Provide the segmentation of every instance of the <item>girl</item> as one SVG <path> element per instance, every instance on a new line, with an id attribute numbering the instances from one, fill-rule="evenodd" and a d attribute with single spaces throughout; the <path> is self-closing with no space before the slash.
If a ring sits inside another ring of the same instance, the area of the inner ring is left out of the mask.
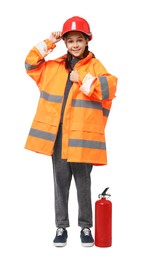
<path id="1" fill-rule="evenodd" d="M 66 21 L 63 25 L 62 31 L 52 32 L 49 38 L 39 43 L 31 50 L 27 56 L 25 65 L 27 73 L 36 83 L 40 91 L 40 97 L 37 109 L 26 143 L 25 148 L 39 153 L 52 156 L 55 198 L 55 218 L 57 230 L 53 242 L 55 246 L 65 246 L 67 241 L 68 234 L 66 228 L 69 227 L 68 206 L 69 191 L 72 178 L 74 178 L 77 192 L 78 204 L 78 224 L 81 228 L 80 235 L 82 246 L 93 246 L 94 240 L 91 233 L 92 221 L 91 182 L 90 176 L 93 165 L 107 165 L 107 160 L 105 134 L 104 132 L 112 101 L 115 97 L 117 78 L 107 72 L 105 68 L 99 60 L 95 58 L 94 54 L 88 50 L 88 44 L 92 37 L 89 24 L 86 20 L 78 16 L 74 16 Z M 49 54 L 56 46 L 56 43 L 63 39 L 68 53 L 54 60 L 45 61 L 45 56 Z"/>

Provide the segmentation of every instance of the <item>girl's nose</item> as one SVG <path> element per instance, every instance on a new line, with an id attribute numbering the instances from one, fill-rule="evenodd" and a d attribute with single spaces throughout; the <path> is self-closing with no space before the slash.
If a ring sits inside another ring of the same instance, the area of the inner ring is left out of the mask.
<path id="1" fill-rule="evenodd" d="M 76 42 L 74 42 L 73 46 L 76 47 L 78 46 L 78 43 Z"/>

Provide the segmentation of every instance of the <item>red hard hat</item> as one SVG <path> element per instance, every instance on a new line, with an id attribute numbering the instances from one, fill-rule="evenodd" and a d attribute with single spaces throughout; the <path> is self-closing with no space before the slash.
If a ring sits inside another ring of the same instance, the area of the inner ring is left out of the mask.
<path id="1" fill-rule="evenodd" d="M 68 32 L 74 31 L 78 31 L 82 32 L 88 36 L 89 36 L 89 40 L 93 39 L 92 38 L 92 33 L 90 31 L 90 27 L 87 21 L 84 19 L 80 17 L 76 16 L 75 16 L 71 18 L 70 18 L 63 24 L 62 33 L 62 37 Z"/>

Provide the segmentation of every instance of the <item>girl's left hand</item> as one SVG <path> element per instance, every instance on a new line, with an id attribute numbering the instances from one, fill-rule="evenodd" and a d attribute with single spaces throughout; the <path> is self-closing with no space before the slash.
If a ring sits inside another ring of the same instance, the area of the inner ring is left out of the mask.
<path id="1" fill-rule="evenodd" d="M 79 80 L 79 74 L 77 70 L 72 70 L 70 74 L 70 80 L 73 82 L 78 82 Z"/>

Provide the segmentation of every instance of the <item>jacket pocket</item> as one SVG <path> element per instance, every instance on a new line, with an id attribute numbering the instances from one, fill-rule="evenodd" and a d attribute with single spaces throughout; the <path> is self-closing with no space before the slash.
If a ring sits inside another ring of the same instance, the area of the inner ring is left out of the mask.
<path id="1" fill-rule="evenodd" d="M 104 133 L 104 128 L 102 123 L 96 124 L 87 123 L 79 122 L 72 122 L 70 128 L 71 131 L 80 131 L 89 132 L 100 133 Z"/>
<path id="2" fill-rule="evenodd" d="M 51 116 L 52 115 L 48 115 L 41 113 L 43 114 L 37 114 L 39 115 L 36 114 L 34 118 L 34 122 L 35 121 L 43 123 L 54 126 L 57 126 L 58 125 L 58 121 L 57 117 Z"/>

